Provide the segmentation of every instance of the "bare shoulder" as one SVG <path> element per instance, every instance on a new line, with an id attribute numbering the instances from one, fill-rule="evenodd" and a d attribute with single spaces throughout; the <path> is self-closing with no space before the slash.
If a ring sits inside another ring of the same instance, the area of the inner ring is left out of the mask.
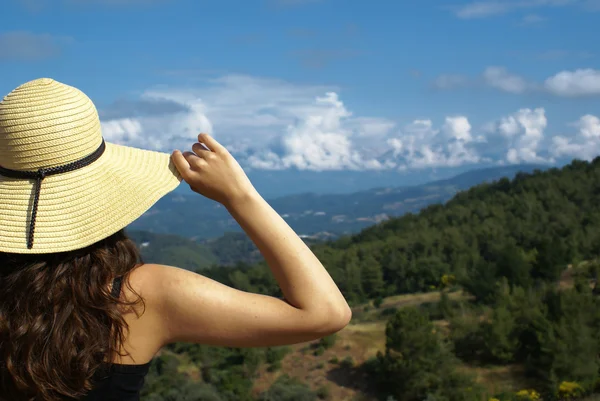
<path id="1" fill-rule="evenodd" d="M 123 283 L 122 294 L 128 302 L 136 301 L 140 296 L 143 300 L 143 305 L 135 306 L 139 319 L 131 310 L 126 313 L 128 323 L 131 327 L 132 339 L 138 331 L 147 339 L 152 337 L 152 343 L 156 344 L 157 350 L 168 344 L 180 339 L 178 335 L 182 326 L 190 325 L 190 320 L 196 323 L 202 313 L 198 309 L 212 281 L 194 272 L 173 266 L 158 264 L 144 264 L 135 268 L 130 274 L 128 282 L 133 292 Z"/>
<path id="2" fill-rule="evenodd" d="M 151 360 L 164 345 L 165 337 L 164 319 L 160 307 L 162 295 L 160 288 L 160 280 L 165 274 L 165 270 L 161 265 L 143 264 L 133 269 L 129 275 L 127 281 L 122 281 L 120 296 L 123 301 L 136 302 L 140 296 L 144 302 L 133 306 L 125 306 L 121 307 L 122 315 L 128 326 L 126 342 L 122 346 L 121 352 L 125 351 L 129 352 L 131 357 L 117 357 L 113 362 L 118 363 L 133 364 L 144 363 Z"/>
<path id="3" fill-rule="evenodd" d="M 246 292 L 229 287 L 195 272 L 167 265 L 149 264 L 140 267 L 133 273 L 131 279 L 146 303 L 146 312 L 150 314 L 146 320 L 155 326 L 152 334 L 161 347 L 174 342 L 187 342 L 230 347 L 272 346 L 299 343 L 316 339 L 341 329 L 347 323 L 339 324 L 324 309 L 321 317 L 309 316 L 307 312 L 294 307 L 283 300 L 264 295 Z"/>
<path id="4" fill-rule="evenodd" d="M 123 281 L 121 291 L 121 295 L 126 301 L 131 302 L 136 301 L 140 296 L 143 300 L 144 304 L 144 309 L 136 308 L 138 312 L 147 315 L 153 314 L 158 315 L 161 311 L 161 305 L 164 301 L 165 292 L 164 289 L 165 281 L 170 279 L 177 268 L 158 264 L 142 264 L 133 269 L 129 275 L 127 282 Z"/>

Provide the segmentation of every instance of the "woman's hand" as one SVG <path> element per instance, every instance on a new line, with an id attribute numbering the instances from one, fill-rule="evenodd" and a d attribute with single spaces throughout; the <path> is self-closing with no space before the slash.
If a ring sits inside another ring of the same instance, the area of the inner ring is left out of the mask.
<path id="1" fill-rule="evenodd" d="M 255 192 L 254 188 L 247 176 L 237 161 L 224 147 L 208 134 L 199 134 L 198 139 L 199 143 L 195 143 L 192 147 L 192 152 L 182 152 L 175 150 L 172 155 L 172 161 L 184 180 L 193 191 L 227 206 Z M 206 146 L 207 150 L 200 143 Z"/>

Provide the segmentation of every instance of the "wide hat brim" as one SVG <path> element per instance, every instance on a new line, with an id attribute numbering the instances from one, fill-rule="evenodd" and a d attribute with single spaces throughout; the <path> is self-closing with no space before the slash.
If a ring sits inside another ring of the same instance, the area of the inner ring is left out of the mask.
<path id="1" fill-rule="evenodd" d="M 44 179 L 41 188 L 35 224 L 33 248 L 28 249 L 27 240 L 33 202 L 34 180 L 8 178 L 0 175 L 0 252 L 27 254 L 39 254 L 63 252 L 84 248 L 97 242 L 123 229 L 146 212 L 162 197 L 175 189 L 182 179 L 172 162 L 169 154 L 106 143 L 106 149 L 100 158 L 88 166 L 66 173 L 48 176 Z"/>

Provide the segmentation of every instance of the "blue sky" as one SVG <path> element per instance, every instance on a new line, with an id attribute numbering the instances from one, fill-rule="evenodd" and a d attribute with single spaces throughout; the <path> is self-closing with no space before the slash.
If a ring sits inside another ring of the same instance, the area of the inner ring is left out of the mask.
<path id="1" fill-rule="evenodd" d="M 24 82 L 41 77 L 50 77 L 83 90 L 98 106 L 107 140 L 143 148 L 166 151 L 189 147 L 200 130 L 211 132 L 237 156 L 243 165 L 254 171 L 297 169 L 304 171 L 394 171 L 417 174 L 441 168 L 473 168 L 484 165 L 526 163 L 563 163 L 574 158 L 591 159 L 600 151 L 600 0 L 435 1 L 431 0 L 211 0 L 4 0 L 0 21 L 0 93 L 5 94 Z"/>

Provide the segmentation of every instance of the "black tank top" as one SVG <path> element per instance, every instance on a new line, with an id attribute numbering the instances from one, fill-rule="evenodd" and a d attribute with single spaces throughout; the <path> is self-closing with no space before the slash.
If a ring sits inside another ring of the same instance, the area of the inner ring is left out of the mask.
<path id="1" fill-rule="evenodd" d="M 144 384 L 144 380 L 149 370 L 151 362 L 145 364 L 133 365 L 108 363 L 94 375 L 95 387 L 84 397 L 80 399 L 83 401 L 140 401 L 140 391 Z M 121 277 L 117 277 L 113 282 L 112 294 L 115 298 L 120 294 L 121 286 Z"/>

